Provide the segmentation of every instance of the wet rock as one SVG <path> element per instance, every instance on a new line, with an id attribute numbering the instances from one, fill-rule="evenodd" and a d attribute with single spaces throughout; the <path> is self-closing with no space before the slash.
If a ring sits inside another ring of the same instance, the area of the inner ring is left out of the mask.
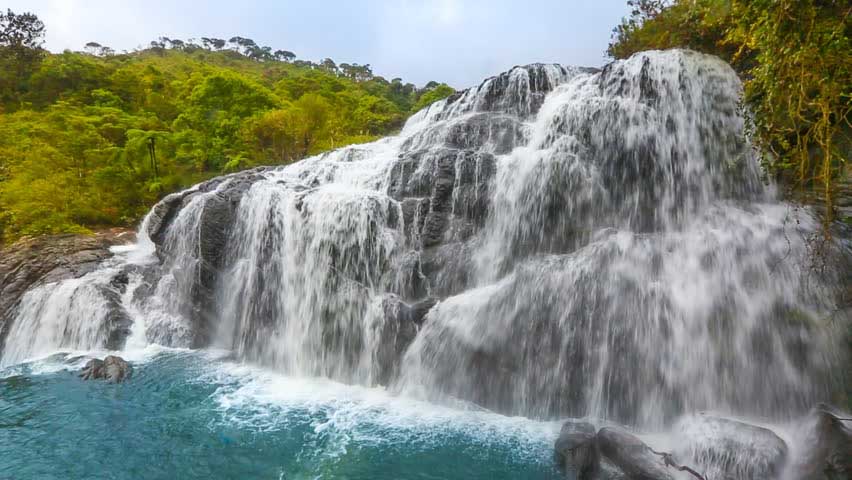
<path id="1" fill-rule="evenodd" d="M 108 383 L 120 383 L 129 378 L 132 373 L 132 368 L 125 360 L 120 357 L 112 355 L 107 355 L 104 360 L 96 359 L 90 360 L 84 367 L 79 375 L 83 380 L 102 379 L 107 380 Z"/>
<path id="2" fill-rule="evenodd" d="M 101 327 L 106 332 L 105 341 L 102 347 L 108 350 L 118 350 L 124 347 L 125 342 L 131 332 L 133 321 L 129 314 L 122 305 L 121 296 L 118 291 L 106 288 L 101 288 L 101 294 L 107 302 L 107 313 L 104 317 Z"/>
<path id="3" fill-rule="evenodd" d="M 436 304 L 436 299 L 428 298 L 410 305 L 404 302 L 397 295 L 387 295 L 382 301 L 382 313 L 383 319 L 378 334 L 378 348 L 375 353 L 376 380 L 379 384 L 388 385 L 397 372 L 398 368 L 398 360 L 415 337 L 418 329 L 429 309 Z"/>
<path id="4" fill-rule="evenodd" d="M 537 63 L 524 66 L 520 66 L 484 81 L 479 88 L 483 100 L 476 105 L 476 111 L 500 111 L 514 114 L 523 117 L 535 114 L 544 102 L 545 95 L 556 87 L 551 80 L 547 72 L 548 68 L 559 69 L 564 76 L 568 74 L 567 68 L 560 66 Z M 518 88 L 521 82 L 525 83 L 527 88 Z"/>
<path id="5" fill-rule="evenodd" d="M 98 379 L 103 378 L 104 374 L 104 361 L 99 359 L 90 359 L 85 365 L 81 371 L 79 376 L 84 380 Z"/>
<path id="6" fill-rule="evenodd" d="M 162 246 L 169 228 L 179 213 L 196 195 L 211 192 L 227 182 L 226 187 L 222 193 L 227 201 L 238 202 L 242 194 L 256 181 L 261 178 L 260 172 L 269 169 L 265 167 L 259 167 L 233 174 L 215 178 L 197 185 L 194 188 L 168 195 L 158 202 L 152 209 L 148 218 L 147 227 L 147 234 L 156 245 Z"/>
<path id="7" fill-rule="evenodd" d="M 178 254 L 172 251 L 173 243 L 170 239 L 169 230 L 182 209 L 189 205 L 197 196 L 203 195 L 204 204 L 199 214 L 196 255 L 192 266 L 194 283 L 191 289 L 187 308 L 183 313 L 192 323 L 191 347 L 202 347 L 209 344 L 217 314 L 215 310 L 215 287 L 218 276 L 225 263 L 226 246 L 236 219 L 236 211 L 241 198 L 255 182 L 262 178 L 260 174 L 261 169 L 254 169 L 216 178 L 200 184 L 193 189 L 167 196 L 153 207 L 147 226 L 147 234 L 157 246 L 157 254 L 163 261 Z"/>
<path id="8" fill-rule="evenodd" d="M 462 242 L 454 242 L 439 245 L 423 250 L 420 255 L 420 263 L 421 271 L 427 280 L 432 294 L 441 297 L 448 296 L 461 291 L 470 286 L 474 267 L 473 261 L 474 255 L 474 248 L 470 243 Z"/>
<path id="9" fill-rule="evenodd" d="M 422 298 L 429 295 L 429 287 L 428 280 L 423 273 L 421 264 L 420 251 L 412 250 L 401 256 L 399 263 L 399 270 L 396 279 L 397 293 L 402 297 L 408 299 Z"/>
<path id="10" fill-rule="evenodd" d="M 792 468 L 792 478 L 804 480 L 844 480 L 852 478 L 852 421 L 848 420 L 851 416 L 842 413 L 827 405 L 818 405 L 805 420 L 799 430 L 803 434 L 800 442 L 803 449 L 796 463 Z"/>
<path id="11" fill-rule="evenodd" d="M 646 444 L 637 437 L 622 429 L 613 427 L 604 427 L 597 434 L 597 442 L 600 453 L 625 474 L 628 480 L 673 480 L 673 476 L 669 472 L 660 456 L 655 455 Z"/>
<path id="12" fill-rule="evenodd" d="M 414 303 L 409 306 L 409 316 L 411 321 L 417 325 L 422 325 L 426 315 L 431 308 L 435 306 L 438 302 L 437 298 L 430 297 Z"/>
<path id="13" fill-rule="evenodd" d="M 494 153 L 500 155 L 510 152 L 516 145 L 522 144 L 525 140 L 524 126 L 519 118 L 509 115 L 497 115 L 489 113 L 482 113 L 472 115 L 464 120 L 451 124 L 446 134 L 445 141 L 448 146 L 463 149 L 478 149 L 487 143 Z"/>
<path id="14" fill-rule="evenodd" d="M 554 445 L 556 463 L 565 470 L 569 477 L 579 480 L 591 479 L 599 469 L 599 454 L 596 442 L 596 428 L 590 423 L 572 419 L 565 422 L 562 427 L 559 436 Z"/>
<path id="15" fill-rule="evenodd" d="M 69 234 L 44 236 L 36 238 L 25 238 L 0 250 L 0 353 L 2 353 L 4 339 L 10 330 L 12 321 L 21 298 L 27 291 L 44 284 L 72 278 L 78 278 L 92 271 L 104 260 L 112 255 L 108 247 L 134 242 L 135 236 L 132 231 L 124 229 L 112 229 L 92 235 L 79 235 Z"/>
<path id="16" fill-rule="evenodd" d="M 678 439 L 678 458 L 686 459 L 696 465 L 710 478 L 747 478 L 753 480 L 770 480 L 778 477 L 787 458 L 788 448 L 785 442 L 769 429 L 734 420 L 700 414 L 688 416 L 682 419 L 675 428 Z"/>
<path id="17" fill-rule="evenodd" d="M 168 195 L 155 204 L 148 216 L 147 231 L 148 236 L 156 243 L 162 242 L 164 236 L 167 228 L 178 212 L 184 199 L 188 196 L 192 194 L 192 191 L 183 191 Z"/>
<path id="18" fill-rule="evenodd" d="M 122 358 L 117 356 L 110 355 L 104 358 L 104 378 L 110 383 L 120 383 L 131 376 L 132 372 L 132 369 L 128 363 Z"/>
<path id="19" fill-rule="evenodd" d="M 401 203 L 406 237 L 409 244 L 415 247 L 427 247 L 439 245 L 448 241 L 469 239 L 483 224 L 489 211 L 489 184 L 496 171 L 495 157 L 490 153 L 467 149 L 441 147 L 430 150 L 417 150 L 404 154 L 390 171 L 388 194 Z"/>

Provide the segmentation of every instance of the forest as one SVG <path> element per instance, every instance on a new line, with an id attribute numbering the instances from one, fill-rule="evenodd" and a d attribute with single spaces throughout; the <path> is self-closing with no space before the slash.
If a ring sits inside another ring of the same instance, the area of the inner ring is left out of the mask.
<path id="1" fill-rule="evenodd" d="M 259 165 L 288 163 L 322 151 L 374 139 L 398 130 L 411 113 L 454 92 L 450 86 L 433 81 L 419 88 L 396 77 L 390 81 L 373 73 L 370 65 L 301 60 L 290 51 L 260 45 L 246 37 L 185 39 L 160 38 L 133 52 L 117 52 L 92 40 L 82 51 L 49 52 L 42 48 L 46 27 L 34 14 L 0 13 L 0 242 L 9 242 L 26 235 L 66 232 L 86 232 L 106 226 L 134 226 L 153 203 L 164 195 L 213 176 Z M 802 2 L 787 0 L 630 0 L 631 15 L 615 28 L 607 55 L 618 60 L 641 50 L 683 47 L 717 55 L 732 64 L 744 81 L 744 103 L 749 113 L 751 132 L 762 153 L 765 172 L 780 178 L 793 195 L 802 195 L 823 206 L 825 223 L 851 218 L 836 218 L 836 204 L 849 201 L 847 160 L 852 152 L 850 113 L 852 51 L 848 3 L 840 1 Z"/>
<path id="2" fill-rule="evenodd" d="M 327 58 L 317 63 L 297 58 L 292 52 L 259 45 L 245 37 L 187 39 L 159 38 L 138 51 L 120 53 L 95 41 L 87 43 L 84 51 L 49 52 L 42 48 L 47 27 L 33 14 L 0 13 L 0 241 L 7 243 L 26 235 L 72 232 L 83 233 L 110 226 L 133 226 L 160 197 L 211 177 L 259 165 L 285 164 L 329 149 L 372 140 L 398 130 L 411 113 L 454 92 L 451 87 L 433 81 L 420 88 L 399 78 L 388 80 L 373 73 L 370 65 L 339 63 Z"/>

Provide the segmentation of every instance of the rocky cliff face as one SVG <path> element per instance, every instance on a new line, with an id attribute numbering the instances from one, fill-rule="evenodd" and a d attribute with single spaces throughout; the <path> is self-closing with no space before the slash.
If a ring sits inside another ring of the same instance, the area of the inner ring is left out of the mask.
<path id="1" fill-rule="evenodd" d="M 132 243 L 135 239 L 135 234 L 129 230 L 115 229 L 91 236 L 83 235 L 55 235 L 24 239 L 0 249 L 0 352 L 2 352 L 4 341 L 12 326 L 12 321 L 20 305 L 22 297 L 29 291 L 44 285 L 82 277 L 98 268 L 102 261 L 112 256 L 109 248 L 116 245 Z M 105 328 L 110 330 L 108 344 L 119 349 L 131 321 L 126 316 L 116 315 Z"/>

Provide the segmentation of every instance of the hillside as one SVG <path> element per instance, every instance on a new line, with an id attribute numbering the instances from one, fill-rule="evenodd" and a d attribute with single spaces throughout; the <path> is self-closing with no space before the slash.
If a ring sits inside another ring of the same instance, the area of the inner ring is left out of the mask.
<path id="1" fill-rule="evenodd" d="M 371 140 L 397 130 L 411 113 L 453 92 L 449 86 L 433 82 L 420 89 L 399 79 L 387 80 L 372 73 L 369 65 L 338 65 L 328 58 L 319 64 L 296 59 L 293 53 L 259 46 L 249 39 L 235 37 L 228 41 L 204 38 L 199 44 L 163 38 L 141 51 L 119 54 L 94 42 L 87 45 L 88 52 L 48 53 L 39 47 L 44 30 L 36 18 L 29 24 L 35 32 L 32 43 L 18 42 L 8 33 L 17 23 L 8 21 L 8 12 L 1 23 L 6 36 L 0 36 L 0 112 L 0 239 L 8 242 L 25 235 L 85 231 L 106 226 L 133 225 L 160 197 L 215 175 L 260 165 L 288 163 L 328 149 Z"/>

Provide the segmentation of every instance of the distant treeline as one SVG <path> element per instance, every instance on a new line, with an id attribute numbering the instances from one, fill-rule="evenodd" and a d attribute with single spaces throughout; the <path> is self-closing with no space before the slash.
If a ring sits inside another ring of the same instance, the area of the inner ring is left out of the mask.
<path id="1" fill-rule="evenodd" d="M 369 141 L 397 130 L 411 113 L 454 92 L 449 86 L 434 81 L 421 88 L 396 78 L 389 81 L 373 73 L 369 65 L 298 60 L 292 52 L 260 46 L 248 38 L 181 40 L 162 37 L 141 50 L 119 53 L 94 41 L 87 44 L 84 52 L 49 53 L 42 48 L 45 27 L 34 14 L 0 13 L 0 241 L 9 242 L 23 235 L 85 231 L 106 226 L 133 225 L 161 196 L 213 176 L 258 165 L 287 163 L 329 149 Z"/>

